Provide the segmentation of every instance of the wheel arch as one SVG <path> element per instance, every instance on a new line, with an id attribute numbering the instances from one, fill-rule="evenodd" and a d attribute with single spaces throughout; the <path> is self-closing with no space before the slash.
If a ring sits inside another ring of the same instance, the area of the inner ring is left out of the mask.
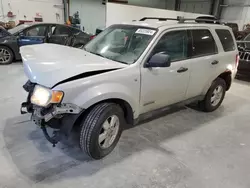
<path id="1" fill-rule="evenodd" d="M 228 70 L 229 71 L 226 71 L 220 74 L 218 77 L 219 78 L 223 79 L 226 83 L 226 87 L 227 85 L 226 90 L 227 92 L 230 88 L 232 83 L 232 72 Z"/>
<path id="2" fill-rule="evenodd" d="M 79 126 L 82 121 L 83 121 L 86 116 L 91 110 L 95 106 L 101 103 L 114 103 L 120 106 L 122 109 L 124 113 L 124 117 L 126 121 L 127 125 L 126 125 L 125 129 L 128 128 L 134 124 L 134 113 L 131 105 L 126 100 L 118 98 L 111 98 L 107 99 L 101 100 L 93 104 L 87 108 L 83 110 L 81 114 L 80 114 L 78 118 L 75 122 L 73 127 L 75 127 Z"/>
<path id="3" fill-rule="evenodd" d="M 215 78 L 213 78 L 208 82 L 203 90 L 203 93 L 201 93 L 205 96 L 207 92 L 211 86 L 214 80 L 218 78 L 219 78 L 223 79 L 226 83 L 226 90 L 227 92 L 230 88 L 232 83 L 232 72 L 229 70 L 227 70 L 225 71 L 220 74 Z"/>

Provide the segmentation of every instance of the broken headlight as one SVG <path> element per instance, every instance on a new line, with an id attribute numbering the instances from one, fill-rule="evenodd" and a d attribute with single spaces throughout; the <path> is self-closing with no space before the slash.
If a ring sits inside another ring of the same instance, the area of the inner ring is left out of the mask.
<path id="1" fill-rule="evenodd" d="M 48 88 L 37 85 L 36 85 L 32 95 L 31 98 L 31 103 L 39 106 L 46 107 L 48 104 L 53 103 L 60 103 L 62 101 L 64 94 L 62 91 L 55 91 Z"/>

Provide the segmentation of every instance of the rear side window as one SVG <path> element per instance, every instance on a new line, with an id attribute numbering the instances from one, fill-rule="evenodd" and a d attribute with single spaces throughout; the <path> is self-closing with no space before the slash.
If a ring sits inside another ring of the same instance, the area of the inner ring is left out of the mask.
<path id="1" fill-rule="evenodd" d="M 77 34 L 81 32 L 81 30 L 75 28 L 71 28 L 71 32 L 74 34 Z"/>
<path id="2" fill-rule="evenodd" d="M 225 52 L 232 51 L 236 50 L 235 49 L 235 46 L 233 38 L 229 30 L 223 29 L 217 29 L 216 32 L 222 44 L 223 48 Z"/>
<path id="3" fill-rule="evenodd" d="M 213 37 L 210 31 L 206 29 L 202 29 L 198 30 L 191 30 L 192 34 L 193 44 L 193 51 L 192 56 L 195 57 L 210 55 L 218 53 L 217 52 L 217 47 Z"/>
<path id="4" fill-rule="evenodd" d="M 70 35 L 71 33 L 70 29 L 68 27 L 60 25 L 57 25 L 54 31 L 54 35 Z"/>

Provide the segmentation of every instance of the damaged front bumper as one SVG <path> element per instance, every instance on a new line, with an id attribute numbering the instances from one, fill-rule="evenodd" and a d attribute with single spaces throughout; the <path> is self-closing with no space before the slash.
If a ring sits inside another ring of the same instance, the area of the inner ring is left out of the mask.
<path id="1" fill-rule="evenodd" d="M 67 103 L 57 104 L 50 104 L 47 108 L 43 107 L 37 106 L 31 103 L 30 100 L 33 91 L 35 86 L 36 85 L 28 81 L 23 87 L 29 94 L 28 93 L 27 101 L 22 103 L 21 106 L 21 114 L 29 113 L 33 114 L 31 116 L 31 120 L 41 128 L 44 134 L 45 138 L 55 146 L 62 138 L 67 137 L 68 137 L 70 132 L 71 132 L 73 126 L 77 119 L 83 111 L 83 109 L 74 104 Z M 54 129 L 53 136 L 50 136 L 47 131 L 47 126 L 48 126 Z"/>

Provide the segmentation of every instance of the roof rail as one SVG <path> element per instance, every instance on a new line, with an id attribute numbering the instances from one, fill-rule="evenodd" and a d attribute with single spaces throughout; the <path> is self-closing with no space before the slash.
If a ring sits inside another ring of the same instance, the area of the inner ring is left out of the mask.
<path id="1" fill-rule="evenodd" d="M 155 17 L 144 17 L 138 21 L 152 20 L 166 21 L 169 20 L 174 20 L 178 21 L 178 19 L 176 18 L 169 18 Z"/>
<path id="2" fill-rule="evenodd" d="M 208 23 L 221 24 L 221 22 L 217 19 L 214 17 L 205 16 L 201 16 L 196 18 L 186 18 L 179 16 L 176 17 L 178 18 L 170 18 L 154 17 L 145 17 L 139 20 L 139 21 L 152 20 L 166 21 L 171 20 L 178 21 L 178 23 L 185 23 L 185 21 L 194 21 L 198 23 Z"/>

